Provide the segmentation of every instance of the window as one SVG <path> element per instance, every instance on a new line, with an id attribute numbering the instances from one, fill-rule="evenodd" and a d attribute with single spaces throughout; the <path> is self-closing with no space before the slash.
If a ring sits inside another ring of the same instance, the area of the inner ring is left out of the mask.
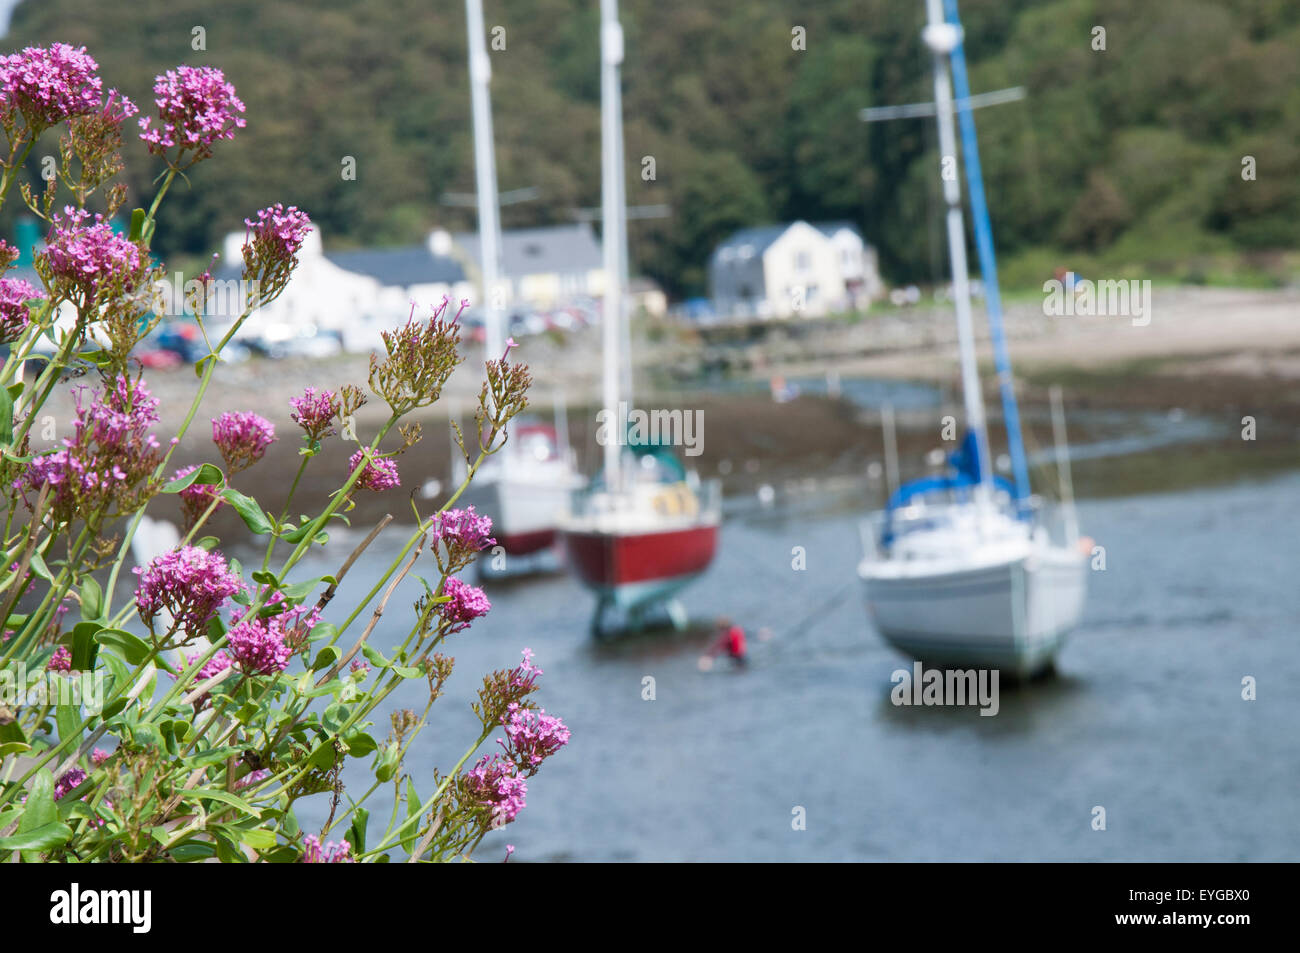
<path id="1" fill-rule="evenodd" d="M 811 270 L 811 257 L 808 251 L 804 250 L 800 250 L 795 253 L 794 260 L 794 266 L 796 273 L 803 273 Z"/>

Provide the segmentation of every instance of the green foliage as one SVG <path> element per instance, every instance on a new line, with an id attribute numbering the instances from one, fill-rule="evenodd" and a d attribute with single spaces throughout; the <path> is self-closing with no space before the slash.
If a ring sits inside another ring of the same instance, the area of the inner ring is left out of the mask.
<path id="1" fill-rule="evenodd" d="M 1030 98 L 977 114 L 999 247 L 1009 256 L 1047 243 L 1067 256 L 1105 250 L 1135 233 L 1149 255 L 1167 258 L 1189 230 L 1246 249 L 1300 244 L 1300 7 L 1285 0 L 1165 0 L 1154 4 L 1119 0 L 967 0 L 961 4 L 975 91 L 1024 84 Z M 703 290 L 707 254 L 732 228 L 794 218 L 854 220 L 880 249 L 883 267 L 895 280 L 934 280 L 945 272 L 932 235 L 939 209 L 932 123 L 912 119 L 864 126 L 855 115 L 860 107 L 931 99 L 928 58 L 919 41 L 923 4 L 893 0 L 830 0 L 807 7 L 777 0 L 623 0 L 628 203 L 671 205 L 672 219 L 631 224 L 632 264 L 680 294 Z M 462 6 L 403 0 L 234 2 L 203 9 L 208 53 L 188 50 L 195 5 L 161 0 L 106 5 L 88 0 L 43 0 L 19 6 L 8 41 L 13 46 L 58 40 L 87 44 L 127 94 L 146 105 L 156 63 L 220 61 L 249 106 L 249 124 L 221 162 L 206 164 L 159 214 L 159 250 L 207 257 L 246 210 L 276 199 L 308 209 L 332 246 L 413 242 L 434 226 L 474 228 L 473 212 L 438 204 L 445 191 L 474 191 Z M 507 228 L 566 221 L 572 207 L 599 205 L 598 8 L 577 0 L 537 0 L 526 4 L 488 4 L 488 24 L 506 27 L 507 49 L 492 53 L 497 158 L 502 189 L 540 186 L 542 199 L 505 209 Z M 131 195 L 148 195 L 152 175 L 137 141 L 126 147 Z M 1259 180 L 1242 182 L 1239 162 L 1247 153 L 1259 158 Z M 806 27 L 807 50 L 791 50 L 790 25 Z M 640 158 L 657 157 L 657 179 L 642 180 Z M 1095 25 L 1107 27 L 1107 51 L 1090 48 Z M 356 158 L 356 181 L 339 174 L 344 156 Z"/>

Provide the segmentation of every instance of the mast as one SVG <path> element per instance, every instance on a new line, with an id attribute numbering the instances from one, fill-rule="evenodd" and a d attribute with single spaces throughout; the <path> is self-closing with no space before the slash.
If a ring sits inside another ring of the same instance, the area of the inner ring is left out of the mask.
<path id="1" fill-rule="evenodd" d="M 1017 501 L 1023 502 L 1030 493 L 1030 483 L 1010 362 L 1003 326 L 1000 293 L 990 217 L 985 197 L 970 89 L 967 74 L 963 39 L 951 52 L 952 75 L 958 103 L 958 113 L 977 250 L 984 286 L 986 307 L 1002 404 Z M 948 23 L 961 30 L 956 0 L 943 0 Z"/>
<path id="2" fill-rule="evenodd" d="M 943 176 L 943 191 L 947 207 L 946 220 L 956 313 L 966 421 L 968 429 L 974 433 L 979 461 L 979 482 L 975 489 L 976 503 L 984 507 L 989 503 L 992 475 L 984 409 L 976 360 L 959 177 L 954 168 L 951 176 Z M 957 155 L 953 96 L 947 58 L 960 42 L 960 29 L 945 22 L 942 7 L 943 0 L 926 0 L 928 24 L 922 36 L 934 55 L 934 87 L 941 162 L 949 156 L 955 161 Z"/>
<path id="3" fill-rule="evenodd" d="M 503 311 L 498 302 L 501 270 L 500 249 L 500 217 L 489 88 L 491 69 L 487 49 L 481 0 L 466 0 L 469 65 L 472 106 L 483 305 L 485 324 L 485 354 L 488 359 L 498 359 L 504 351 L 505 343 Z"/>
<path id="4" fill-rule="evenodd" d="M 601 0 L 601 38 L 602 60 L 601 94 L 602 114 L 602 234 L 604 279 L 603 350 L 603 401 L 608 429 L 604 449 L 605 486 L 612 490 L 620 485 L 619 467 L 623 435 L 619 413 L 623 314 L 622 289 L 623 252 L 621 247 L 623 235 L 621 113 L 619 67 L 623 57 L 623 35 L 618 21 L 617 0 Z"/>

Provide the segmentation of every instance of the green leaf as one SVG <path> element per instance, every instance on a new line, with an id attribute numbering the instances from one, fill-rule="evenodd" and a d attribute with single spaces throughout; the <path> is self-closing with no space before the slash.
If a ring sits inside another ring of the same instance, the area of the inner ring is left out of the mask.
<path id="1" fill-rule="evenodd" d="M 376 779 L 382 783 L 391 780 L 397 769 L 400 759 L 400 746 L 391 743 L 381 750 L 375 769 Z"/>
<path id="2" fill-rule="evenodd" d="M 30 745 L 24 742 L 18 741 L 5 741 L 0 743 L 0 760 L 11 754 L 18 754 L 30 750 Z"/>
<path id="3" fill-rule="evenodd" d="M 344 737 L 344 742 L 348 747 L 351 755 L 355 757 L 363 757 L 377 750 L 378 744 L 371 735 L 363 731 L 355 731 Z"/>
<path id="4" fill-rule="evenodd" d="M 334 664 L 339 658 L 341 653 L 335 646 L 327 645 L 320 650 L 311 664 L 310 670 L 314 672 L 319 671 Z"/>
<path id="5" fill-rule="evenodd" d="M 79 746 L 83 734 L 79 730 L 82 720 L 78 707 L 71 705 L 57 705 L 56 710 L 56 723 L 58 727 L 59 738 L 60 742 L 66 742 L 73 738 Z"/>
<path id="6" fill-rule="evenodd" d="M 208 800 L 214 800 L 232 807 L 254 818 L 262 816 L 260 810 L 241 798 L 228 792 L 216 789 L 196 789 L 185 793 L 184 800 L 191 800 L 201 799 Z"/>
<path id="7" fill-rule="evenodd" d="M 322 715 L 322 724 L 332 733 L 337 733 L 346 722 L 349 716 L 349 712 L 346 706 L 336 702 L 327 707 Z"/>
<path id="8" fill-rule="evenodd" d="M 304 693 L 309 698 L 314 698 L 332 694 L 343 686 L 343 681 L 336 678 L 318 687 Z M 310 673 L 305 673 L 310 677 Z"/>
<path id="9" fill-rule="evenodd" d="M 205 463 L 185 476 L 167 483 L 162 488 L 161 492 L 171 494 L 178 493 L 194 484 L 219 486 L 226 482 L 221 470 L 212 464 Z"/>
<path id="10" fill-rule="evenodd" d="M 13 399 L 7 388 L 0 390 L 0 442 L 7 446 L 12 442 L 13 432 Z"/>
<path id="11" fill-rule="evenodd" d="M 13 836 L 0 838 L 0 851 L 21 850 L 26 861 L 39 860 L 39 854 L 66 843 L 72 836 L 72 830 L 67 824 L 56 821 L 25 831 L 21 831 Z"/>
<path id="12" fill-rule="evenodd" d="M 362 651 L 368 661 L 377 668 L 388 668 L 391 664 L 378 650 L 374 648 L 368 643 L 362 643 Z"/>
<path id="13" fill-rule="evenodd" d="M 74 626 L 72 636 L 72 653 L 71 666 L 73 670 L 86 672 L 93 671 L 97 659 L 99 643 L 94 640 L 94 636 L 104 627 L 98 622 L 84 621 Z"/>
<path id="14" fill-rule="evenodd" d="M 410 679 L 423 677 L 425 673 L 422 669 L 412 667 L 394 666 L 389 669 L 394 673 L 405 679 Z"/>
<path id="15" fill-rule="evenodd" d="M 46 565 L 43 558 L 39 552 L 33 551 L 30 561 L 30 568 L 33 574 L 39 578 L 48 582 L 54 582 L 52 574 Z"/>
<path id="16" fill-rule="evenodd" d="M 227 488 L 221 492 L 221 496 L 234 508 L 250 531 L 257 535 L 265 535 L 272 533 L 272 527 L 266 516 L 255 501 L 251 498 L 240 493 L 232 488 Z"/>
<path id="17" fill-rule="evenodd" d="M 144 209 L 140 208 L 135 208 L 132 213 L 129 235 L 129 241 L 137 242 L 144 238 L 144 229 L 146 221 L 146 213 Z"/>
<path id="18" fill-rule="evenodd" d="M 408 820 L 419 812 L 421 804 L 413 781 L 408 775 L 406 788 L 407 814 Z M 419 830 L 419 824 L 413 824 L 409 829 L 411 833 L 402 840 L 403 849 L 409 854 L 414 851 Z"/>
<path id="19" fill-rule="evenodd" d="M 333 576 L 325 576 L 285 586 L 282 591 L 286 597 L 295 600 L 304 598 L 311 593 L 324 581 L 334 585 L 336 581 Z"/>
<path id="20" fill-rule="evenodd" d="M 188 841 L 170 849 L 169 854 L 179 862 L 195 862 L 205 860 L 215 855 L 216 851 L 213 844 L 196 841 Z"/>
<path id="21" fill-rule="evenodd" d="M 260 851 L 268 850 L 274 847 L 276 843 L 276 835 L 274 831 L 260 828 L 246 830 L 241 833 L 240 838 L 244 843 L 255 850 Z"/>
<path id="22" fill-rule="evenodd" d="M 42 768 L 34 777 L 30 786 L 22 817 L 15 837 L 26 834 L 39 840 L 38 832 L 58 823 L 58 816 L 53 797 L 54 778 L 49 769 Z M 23 859 L 29 862 L 39 862 L 40 850 L 49 849 L 47 845 L 23 848 Z"/>
<path id="23" fill-rule="evenodd" d="M 98 582 L 92 577 L 87 576 L 83 582 L 80 591 L 82 619 L 86 621 L 94 621 L 101 617 L 103 609 L 103 591 Z"/>
<path id="24" fill-rule="evenodd" d="M 353 820 L 345 839 L 351 843 L 354 857 L 365 852 L 367 823 L 369 815 L 368 809 L 358 807 L 354 812 Z"/>
<path id="25" fill-rule="evenodd" d="M 201 752 L 188 758 L 185 766 L 195 769 L 209 766 L 223 762 L 229 758 L 240 753 L 243 749 L 235 747 L 222 747 Z"/>
<path id="26" fill-rule="evenodd" d="M 194 543 L 195 546 L 206 551 L 210 551 L 220 544 L 219 538 L 212 536 L 205 536 Z"/>
<path id="27" fill-rule="evenodd" d="M 103 629 L 94 634 L 95 641 L 102 645 L 115 649 L 129 664 L 139 665 L 149 656 L 151 649 L 143 640 L 131 633 L 118 629 Z"/>

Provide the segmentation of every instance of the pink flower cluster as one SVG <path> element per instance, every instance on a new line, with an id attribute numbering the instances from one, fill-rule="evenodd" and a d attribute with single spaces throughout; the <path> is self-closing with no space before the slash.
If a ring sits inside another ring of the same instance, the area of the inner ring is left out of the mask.
<path id="1" fill-rule="evenodd" d="M 303 396 L 289 399 L 292 409 L 291 419 L 302 428 L 310 439 L 317 440 L 336 434 L 333 423 L 340 410 L 339 402 L 334 393 L 328 390 L 317 391 L 314 387 L 308 386 L 305 390 Z"/>
<path id="2" fill-rule="evenodd" d="M 492 529 L 492 522 L 489 517 L 476 514 L 474 506 L 470 505 L 464 509 L 451 509 L 437 515 L 433 520 L 432 529 L 433 534 L 446 545 L 453 555 L 474 553 L 495 544 L 496 540 L 489 535 Z"/>
<path id="3" fill-rule="evenodd" d="M 295 206 L 285 209 L 281 202 L 260 210 L 256 214 L 256 220 L 246 219 L 246 262 L 249 248 L 253 249 L 262 263 L 286 263 L 295 260 L 307 235 L 311 232 L 311 221 L 309 216 Z"/>
<path id="4" fill-rule="evenodd" d="M 400 479 L 396 463 L 393 459 L 376 457 L 371 459 L 359 477 L 355 485 L 361 488 L 376 491 L 388 490 L 400 486 Z M 365 456 L 365 450 L 358 450 L 349 459 L 349 473 L 355 472 Z"/>
<path id="5" fill-rule="evenodd" d="M 315 835 L 307 835 L 303 838 L 304 850 L 302 858 L 303 863 L 329 864 L 336 863 L 352 863 L 356 860 L 351 856 L 351 845 L 346 840 L 338 843 L 328 842 L 322 845 L 320 839 Z"/>
<path id="6" fill-rule="evenodd" d="M 135 595 L 136 606 L 143 621 L 152 629 L 155 618 L 165 609 L 174 619 L 174 627 L 190 638 L 203 635 L 209 622 L 232 596 L 246 588 L 242 580 L 228 569 L 225 559 L 218 553 L 191 546 L 186 546 L 155 558 L 146 568 L 133 570 L 142 577 Z"/>
<path id="7" fill-rule="evenodd" d="M 281 629 L 269 620 L 253 618 L 239 623 L 227 633 L 227 644 L 236 663 L 245 674 L 273 675 L 283 671 L 287 666 L 292 653 L 290 647 L 285 643 Z"/>
<path id="8" fill-rule="evenodd" d="M 34 134 L 71 117 L 96 111 L 100 104 L 102 81 L 96 74 L 99 66 L 83 47 L 75 48 L 65 43 L 54 43 L 49 48 L 29 47 L 17 53 L 0 57 L 0 117 L 8 125 L 20 114 Z"/>
<path id="9" fill-rule="evenodd" d="M 198 670 L 193 679 L 195 683 L 199 684 L 215 676 L 231 666 L 234 662 L 225 651 L 218 651 Z M 201 657 L 201 653 L 193 653 L 187 656 L 187 663 L 192 666 Z"/>
<path id="10" fill-rule="evenodd" d="M 79 296 L 83 303 L 92 301 L 101 286 L 112 277 L 136 274 L 143 262 L 141 250 L 136 244 L 114 232 L 112 226 L 99 213 L 94 216 L 93 224 L 85 224 L 91 215 L 85 210 L 67 206 L 62 213 L 56 213 L 46 239 L 46 247 L 40 254 L 48 268 L 56 293 L 71 297 Z"/>
<path id="11" fill-rule="evenodd" d="M 226 670 L 232 666 L 233 661 L 225 651 L 217 651 L 194 675 L 191 681 L 191 686 L 197 686 Z M 206 705 L 210 698 L 210 694 L 205 694 L 195 700 L 196 711 Z M 192 668 L 202 654 L 196 652 L 187 656 L 187 664 Z"/>
<path id="12" fill-rule="evenodd" d="M 217 504 L 213 512 L 220 508 L 224 503 L 220 496 L 220 487 L 208 484 L 193 483 L 178 493 L 181 500 L 187 526 L 192 526 L 215 500 Z M 173 477 L 173 481 L 181 479 L 199 468 L 195 465 L 189 465 L 176 471 Z"/>
<path id="13" fill-rule="evenodd" d="M 213 145 L 220 140 L 234 138 L 235 130 L 247 124 L 240 115 L 246 108 L 219 68 L 180 66 L 156 77 L 154 91 L 158 116 L 140 118 L 140 137 L 147 145 L 150 152 L 166 158 L 168 149 L 177 148 L 176 158 L 168 163 L 181 168 L 210 157 Z M 181 159 L 188 151 L 189 159 L 182 166 Z"/>
<path id="14" fill-rule="evenodd" d="M 159 420 L 157 412 L 159 400 L 153 397 L 142 380 L 132 382 L 127 378 L 119 378 L 106 394 L 95 391 L 89 404 L 83 404 L 85 387 L 78 390 L 74 399 L 77 415 L 72 436 L 63 440 L 61 449 L 34 458 L 14 487 L 37 491 L 48 481 L 51 487 L 51 509 L 62 520 L 88 515 L 93 510 L 107 505 L 115 499 L 122 504 L 137 485 L 149 478 L 158 461 L 159 442 L 148 428 Z"/>
<path id="15" fill-rule="evenodd" d="M 53 655 L 47 664 L 46 670 L 53 672 L 71 672 L 71 651 L 65 646 L 60 646 L 55 651 Z"/>
<path id="16" fill-rule="evenodd" d="M 86 772 L 80 768 L 74 767 L 59 777 L 55 783 L 53 794 L 54 800 L 60 800 L 84 782 L 87 776 Z"/>
<path id="17" fill-rule="evenodd" d="M 34 298 L 44 298 L 43 294 L 25 280 L 13 278 L 0 278 L 0 344 L 9 344 L 20 336 L 30 323 L 30 313 L 27 302 Z"/>
<path id="18" fill-rule="evenodd" d="M 512 761 L 533 769 L 568 743 L 571 733 L 560 718 L 547 715 L 544 709 L 537 711 L 523 708 L 517 703 L 511 703 L 502 721 L 508 741 L 498 741 L 506 751 Z"/>
<path id="19" fill-rule="evenodd" d="M 249 412 L 232 413 L 228 412 L 212 420 L 212 437 L 222 456 L 230 475 L 248 468 L 261 459 L 267 448 L 276 440 L 274 427 L 269 421 L 255 413 Z"/>
<path id="20" fill-rule="evenodd" d="M 266 607 L 284 606 L 277 614 L 268 617 L 267 622 L 278 630 L 281 638 L 294 652 L 300 647 L 307 635 L 322 619 L 321 610 L 314 605 L 301 604 L 296 606 L 290 605 L 283 593 L 276 591 L 266 601 Z"/>
<path id="21" fill-rule="evenodd" d="M 472 801 L 491 807 L 493 827 L 512 822 L 526 805 L 527 784 L 523 777 L 519 775 L 515 763 L 499 755 L 483 756 L 464 776 L 464 790 Z"/>
<path id="22" fill-rule="evenodd" d="M 442 594 L 450 597 L 449 601 L 439 604 L 438 611 L 442 617 L 453 624 L 448 630 L 449 634 L 463 630 L 475 619 L 484 615 L 491 609 L 491 605 L 482 589 L 463 582 L 455 577 L 448 577 L 443 586 Z"/>

